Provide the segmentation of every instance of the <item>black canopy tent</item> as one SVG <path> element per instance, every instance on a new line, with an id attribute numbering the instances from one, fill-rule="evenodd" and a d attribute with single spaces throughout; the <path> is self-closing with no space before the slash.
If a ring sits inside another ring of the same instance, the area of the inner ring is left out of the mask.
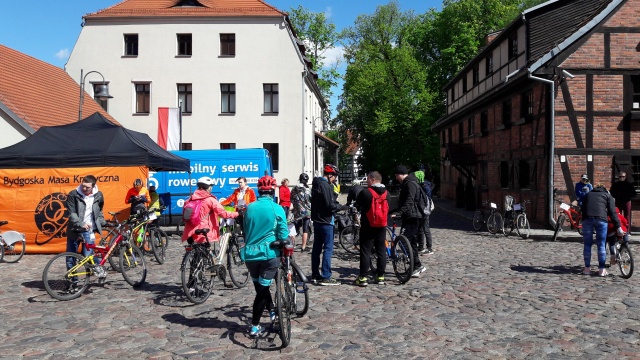
<path id="1" fill-rule="evenodd" d="M 153 171 L 190 171 L 190 161 L 170 153 L 159 146 L 146 134 L 130 130 L 114 124 L 97 112 L 80 121 L 66 125 L 47 127 L 42 127 L 31 136 L 15 145 L 0 149 L 0 168 L 9 169 L 48 168 L 62 168 L 108 166 L 146 166 Z"/>

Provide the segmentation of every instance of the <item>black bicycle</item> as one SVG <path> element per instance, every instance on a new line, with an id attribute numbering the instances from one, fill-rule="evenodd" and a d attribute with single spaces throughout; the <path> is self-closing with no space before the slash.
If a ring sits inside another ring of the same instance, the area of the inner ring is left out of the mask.
<path id="1" fill-rule="evenodd" d="M 354 254 L 359 254 L 359 242 L 360 220 L 360 215 L 357 209 L 353 206 L 349 206 L 349 207 L 344 214 L 337 214 L 336 219 L 339 223 L 339 241 L 342 248 L 349 253 Z"/>
<path id="2" fill-rule="evenodd" d="M 634 268 L 634 263 L 633 258 L 628 242 L 624 240 L 624 236 L 618 236 L 616 235 L 608 238 L 608 243 L 613 244 L 614 254 L 610 257 L 614 259 L 618 266 L 622 277 L 626 279 L 630 278 L 632 276 Z"/>

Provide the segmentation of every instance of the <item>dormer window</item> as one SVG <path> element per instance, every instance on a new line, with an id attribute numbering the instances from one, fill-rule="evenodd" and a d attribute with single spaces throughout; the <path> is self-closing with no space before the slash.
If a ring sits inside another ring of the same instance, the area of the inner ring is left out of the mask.
<path id="1" fill-rule="evenodd" d="M 476 64 L 473 69 L 473 86 L 476 86 L 479 82 L 479 64 Z"/>
<path id="2" fill-rule="evenodd" d="M 517 34 L 514 34 L 509 37 L 508 42 L 508 59 L 511 60 L 517 58 L 518 54 L 518 41 Z"/>
<path id="3" fill-rule="evenodd" d="M 492 55 L 490 55 L 486 57 L 485 64 L 485 76 L 490 76 L 493 72 L 493 59 Z"/>

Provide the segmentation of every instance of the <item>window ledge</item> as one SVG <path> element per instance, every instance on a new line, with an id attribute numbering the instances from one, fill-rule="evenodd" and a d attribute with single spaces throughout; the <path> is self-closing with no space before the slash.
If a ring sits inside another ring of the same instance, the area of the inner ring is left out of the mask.
<path id="1" fill-rule="evenodd" d="M 149 113 L 133 113 L 132 116 L 148 116 L 151 114 Z"/>
<path id="2" fill-rule="evenodd" d="M 192 112 L 182 112 L 182 116 L 191 116 L 192 114 Z"/>
<path id="3" fill-rule="evenodd" d="M 191 55 L 176 55 L 175 58 L 190 58 L 193 56 Z"/>
<path id="4" fill-rule="evenodd" d="M 218 58 L 233 58 L 237 55 L 234 54 L 232 55 L 219 55 Z"/>
<path id="5" fill-rule="evenodd" d="M 515 122 L 517 126 L 518 125 L 522 125 L 527 123 L 527 119 L 525 118 L 521 118 Z"/>
<path id="6" fill-rule="evenodd" d="M 631 119 L 635 120 L 640 119 L 640 109 L 635 109 L 630 111 L 631 117 Z"/>
<path id="7" fill-rule="evenodd" d="M 507 127 L 503 124 L 499 125 L 496 127 L 496 130 L 505 130 L 506 128 Z"/>
<path id="8" fill-rule="evenodd" d="M 237 114 L 235 113 L 219 113 L 219 116 L 234 116 Z"/>
<path id="9" fill-rule="evenodd" d="M 278 113 L 263 113 L 262 116 L 277 116 L 280 114 Z"/>
<path id="10" fill-rule="evenodd" d="M 137 55 L 122 55 L 121 58 L 136 58 L 139 56 Z"/>

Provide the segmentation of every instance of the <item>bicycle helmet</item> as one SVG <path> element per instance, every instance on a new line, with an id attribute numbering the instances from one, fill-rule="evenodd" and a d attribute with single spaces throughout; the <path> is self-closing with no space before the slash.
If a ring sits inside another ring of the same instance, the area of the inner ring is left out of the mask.
<path id="1" fill-rule="evenodd" d="M 331 164 L 325 164 L 324 169 L 324 174 L 338 174 L 338 169 L 335 165 Z"/>
<path id="2" fill-rule="evenodd" d="M 138 178 L 134 180 L 133 185 L 135 187 L 139 187 L 143 186 L 143 183 L 141 179 Z"/>
<path id="3" fill-rule="evenodd" d="M 202 177 L 197 180 L 197 184 L 200 185 L 212 186 L 213 185 L 213 181 L 211 178 L 207 177 Z"/>
<path id="4" fill-rule="evenodd" d="M 309 176 L 305 173 L 301 173 L 303 174 L 300 174 L 299 178 L 299 182 L 306 184 L 308 182 L 309 178 Z"/>
<path id="5" fill-rule="evenodd" d="M 261 191 L 269 191 L 274 190 L 277 186 L 277 180 L 272 177 L 268 175 L 264 176 L 258 180 L 258 190 Z"/>

